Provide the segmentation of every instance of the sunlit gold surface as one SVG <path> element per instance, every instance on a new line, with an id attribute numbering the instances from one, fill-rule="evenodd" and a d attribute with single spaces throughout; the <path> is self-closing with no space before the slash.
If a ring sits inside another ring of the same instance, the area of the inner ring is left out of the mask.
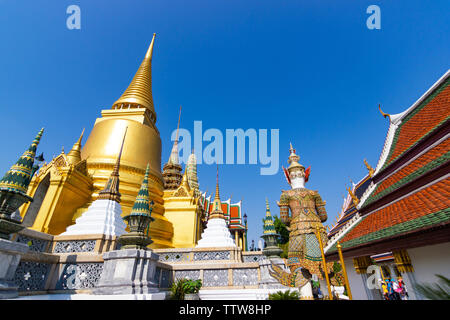
<path id="1" fill-rule="evenodd" d="M 161 140 L 158 133 L 154 128 L 144 124 L 145 118 L 141 118 L 141 122 L 127 119 L 129 112 L 125 110 L 117 110 L 113 116 L 105 116 L 98 119 L 81 153 L 82 159 L 86 159 L 88 172 L 93 178 L 94 190 L 92 196 L 94 201 L 98 196 L 98 192 L 102 190 L 113 169 L 121 145 L 124 129 L 128 127 L 121 158 L 120 173 L 120 182 L 121 204 L 124 216 L 130 213 L 144 175 L 147 164 L 150 163 L 149 190 L 150 197 L 155 203 L 152 215 L 155 219 L 150 228 L 150 235 L 154 243 L 150 246 L 155 248 L 172 247 L 173 226 L 164 216 L 163 187 L 161 171 Z"/>
<path id="2" fill-rule="evenodd" d="M 23 206 L 20 211 L 26 226 L 38 231 L 48 233 L 53 235 L 57 235 L 65 231 L 67 226 L 72 224 L 72 217 L 75 210 L 90 200 L 92 188 L 92 182 L 85 169 L 85 161 L 81 161 L 74 165 L 69 162 L 67 156 L 63 153 L 56 157 L 48 164 L 44 164 L 39 171 L 33 178 L 28 189 L 28 193 L 31 197 L 35 198 L 33 203 L 29 203 Z M 35 201 L 40 202 L 36 197 L 39 186 L 45 179 L 49 179 L 49 187 L 37 211 L 33 212 L 29 212 L 30 207 L 36 205 Z M 31 219 L 28 215 L 33 216 L 35 214 L 35 218 Z"/>
<path id="3" fill-rule="evenodd" d="M 151 63 L 155 34 L 144 59 L 129 86 L 122 95 L 113 105 L 112 109 L 101 111 L 102 116 L 97 119 L 80 155 L 81 137 L 67 156 L 63 154 L 54 159 L 51 164 L 43 168 L 46 174 L 51 174 L 50 185 L 34 222 L 33 229 L 54 234 L 58 234 L 62 232 L 87 210 L 91 203 L 97 199 L 100 191 L 105 188 L 106 183 L 112 172 L 122 144 L 125 127 L 127 131 L 120 160 L 119 179 L 119 190 L 121 197 L 122 217 L 130 213 L 143 179 L 146 167 L 150 164 L 150 172 L 148 184 L 150 197 L 155 203 L 152 214 L 155 219 L 150 225 L 150 235 L 153 241 L 151 248 L 173 247 L 173 225 L 164 215 L 163 182 L 161 171 L 161 141 L 156 124 L 156 114 L 154 108 L 151 89 Z M 31 189 L 31 196 L 35 193 L 40 181 L 36 180 Z M 24 213 L 29 208 L 24 208 Z"/>
<path id="4" fill-rule="evenodd" d="M 75 165 L 77 163 L 81 160 L 81 143 L 84 133 L 84 128 L 79 138 L 75 144 L 74 143 L 73 147 L 67 155 L 67 161 L 71 164 Z"/>
<path id="5" fill-rule="evenodd" d="M 113 105 L 113 109 L 126 108 L 130 105 L 132 107 L 142 106 L 150 110 L 150 111 L 154 117 L 154 121 L 156 121 L 156 115 L 152 98 L 151 83 L 151 64 L 155 34 L 154 35 L 143 61 L 127 89 L 125 91 L 122 95 Z"/>

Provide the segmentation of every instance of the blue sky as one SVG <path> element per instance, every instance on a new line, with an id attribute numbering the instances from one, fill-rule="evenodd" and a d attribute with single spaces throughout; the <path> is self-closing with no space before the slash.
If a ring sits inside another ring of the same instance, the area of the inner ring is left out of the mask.
<path id="1" fill-rule="evenodd" d="M 0 0 L 0 109 L 1 113 L 0 140 L 0 172 L 5 172 L 19 157 L 41 127 L 47 128 L 38 151 L 44 151 L 47 160 L 61 151 L 61 145 L 68 151 L 84 127 L 87 137 L 102 109 L 108 109 L 127 87 L 144 56 L 153 33 L 157 33 L 153 59 L 153 95 L 163 147 L 162 162 L 167 162 L 171 146 L 170 135 L 177 123 L 179 104 L 183 105 L 181 126 L 192 131 L 194 120 L 202 120 L 203 128 L 232 129 L 280 129 L 280 163 L 286 166 L 290 140 L 297 150 L 302 164 L 312 168 L 308 188 L 318 190 L 326 202 L 330 221 L 334 221 L 351 178 L 355 183 L 366 174 L 363 158 L 375 167 L 383 145 L 389 123 L 377 110 L 380 102 L 384 111 L 393 114 L 403 111 L 424 93 L 449 67 L 450 48 L 448 15 L 450 5 L 449 1 L 330 1 L 261 0 L 191 1 L 51 1 L 26 1 Z M 262 232 L 261 220 L 265 213 L 265 196 L 269 199 L 273 215 L 278 213 L 276 202 L 282 189 L 289 188 L 281 172 L 272 176 L 260 176 L 259 165 L 220 165 L 221 198 L 232 195 L 232 201 L 243 200 L 243 207 L 249 218 L 249 240 L 257 241 Z M 199 165 L 200 189 L 212 192 L 215 186 L 215 165 Z M 381 30 L 369 30 L 366 26 L 367 6 L 377 4 L 381 10 Z M 68 30 L 66 8 L 73 3 L 81 7 L 81 30 Z"/>

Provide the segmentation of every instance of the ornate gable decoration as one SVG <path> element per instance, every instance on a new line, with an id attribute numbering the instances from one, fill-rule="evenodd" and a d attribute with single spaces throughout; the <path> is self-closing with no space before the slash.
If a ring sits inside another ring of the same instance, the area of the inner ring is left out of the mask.
<path id="1" fill-rule="evenodd" d="M 180 186 L 173 195 L 173 197 L 189 197 L 189 195 L 186 189 L 182 186 Z"/>
<path id="2" fill-rule="evenodd" d="M 88 176 L 87 165 L 86 160 L 83 160 L 79 162 L 75 165 L 75 170 L 79 171 L 80 172 L 84 175 Z"/>
<path id="3" fill-rule="evenodd" d="M 61 154 L 52 160 L 53 165 L 58 168 L 66 167 L 70 165 L 69 164 L 67 160 L 66 155 L 62 153 L 63 154 Z"/>

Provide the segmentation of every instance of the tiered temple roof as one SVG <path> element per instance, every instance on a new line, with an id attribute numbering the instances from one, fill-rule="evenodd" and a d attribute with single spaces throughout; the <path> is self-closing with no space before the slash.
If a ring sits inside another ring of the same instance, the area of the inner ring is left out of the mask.
<path id="1" fill-rule="evenodd" d="M 345 199 L 340 213 L 338 217 L 337 221 L 332 227 L 328 234 L 329 239 L 330 238 L 337 234 L 356 214 L 358 212 L 354 201 L 349 192 Z M 369 175 L 366 175 L 362 180 L 357 183 L 353 185 L 351 190 L 354 195 L 359 200 L 363 194 L 370 184 L 371 183 L 371 179 Z"/>
<path id="2" fill-rule="evenodd" d="M 231 198 L 225 201 L 221 201 L 221 207 L 227 222 L 230 230 L 240 230 L 245 231 L 245 225 L 243 220 L 242 205 L 242 200 L 236 203 L 231 203 Z M 205 211 L 207 220 L 213 209 L 213 204 L 212 206 L 213 201 L 211 201 L 211 194 L 207 197 L 205 191 L 200 198 L 200 202 Z"/>
<path id="3" fill-rule="evenodd" d="M 450 130 L 450 70 L 434 84 L 424 95 L 405 111 L 396 115 L 383 114 L 391 121 L 384 147 L 370 185 L 362 196 L 357 208 L 362 218 L 340 237 L 344 255 L 356 257 L 365 254 L 374 254 L 389 250 L 402 249 L 450 241 L 450 179 L 448 175 L 450 168 L 449 134 Z M 336 255 L 336 249 L 334 244 L 328 251 L 328 255 Z"/>

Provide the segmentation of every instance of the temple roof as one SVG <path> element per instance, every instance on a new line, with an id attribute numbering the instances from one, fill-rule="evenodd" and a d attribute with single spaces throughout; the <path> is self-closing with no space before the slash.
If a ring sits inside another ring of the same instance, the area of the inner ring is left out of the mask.
<path id="1" fill-rule="evenodd" d="M 450 94 L 450 89 L 448 85 L 450 80 L 450 69 L 423 95 L 410 107 L 402 113 L 394 115 L 389 115 L 390 125 L 383 150 L 376 169 L 376 173 L 384 169 L 408 150 L 445 123 L 449 116 L 448 106 Z"/>
<path id="2" fill-rule="evenodd" d="M 448 224 L 450 220 L 450 177 L 419 191 L 408 197 L 398 201 L 369 215 L 365 216 L 362 220 L 347 232 L 345 236 L 341 239 L 341 245 L 343 250 L 377 241 L 389 239 L 394 236 L 418 231 L 441 224 Z M 334 246 L 329 252 L 335 251 Z"/>
<path id="3" fill-rule="evenodd" d="M 230 229 L 236 229 L 245 230 L 245 226 L 243 221 L 242 204 L 242 200 L 236 203 L 232 203 L 230 198 L 225 201 L 221 201 L 221 208 L 228 223 Z M 211 201 L 211 195 L 207 197 L 205 191 L 200 197 L 200 203 L 205 211 L 206 217 L 213 211 L 213 204 Z"/>
<path id="4" fill-rule="evenodd" d="M 357 212 L 355 204 L 352 200 L 352 198 L 348 192 L 345 199 L 340 213 L 336 222 L 328 233 L 328 237 L 331 237 L 341 230 L 347 222 L 353 218 Z M 352 191 L 359 200 L 363 194 L 370 184 L 371 180 L 369 175 L 367 175 L 357 183 L 352 186 Z"/>
<path id="5" fill-rule="evenodd" d="M 411 107 L 399 115 L 390 116 L 390 125 L 386 142 L 371 184 L 361 197 L 361 201 L 357 208 L 361 216 L 359 220 L 341 236 L 341 244 L 344 251 L 358 247 L 367 247 L 385 241 L 390 241 L 399 237 L 407 237 L 415 233 L 450 226 L 450 179 L 448 175 L 450 163 L 450 143 L 448 136 L 450 129 L 450 95 L 449 80 L 450 72 L 448 72 Z M 336 251 L 334 245 L 326 253 L 330 253 Z"/>

